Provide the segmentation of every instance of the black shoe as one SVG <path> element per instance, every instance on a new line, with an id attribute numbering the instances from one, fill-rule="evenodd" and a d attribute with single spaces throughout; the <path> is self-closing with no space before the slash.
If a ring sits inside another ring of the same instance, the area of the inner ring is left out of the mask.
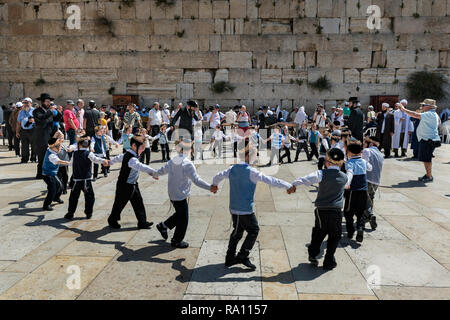
<path id="1" fill-rule="evenodd" d="M 150 229 L 150 228 L 153 224 L 153 222 L 146 222 L 144 223 L 138 223 L 137 227 L 139 228 L 137 229 Z"/>
<path id="2" fill-rule="evenodd" d="M 352 239 L 354 234 L 354 230 L 352 231 L 348 231 L 347 233 L 347 237 L 348 239 Z"/>
<path id="3" fill-rule="evenodd" d="M 92 215 L 92 213 L 86 213 L 86 217 L 87 219 L 91 219 Z"/>
<path id="4" fill-rule="evenodd" d="M 356 241 L 359 242 L 363 242 L 364 235 L 364 231 L 363 228 L 358 228 L 356 237 Z"/>
<path id="5" fill-rule="evenodd" d="M 98 178 L 94 178 L 93 177 L 92 182 L 95 182 L 97 179 Z"/>
<path id="6" fill-rule="evenodd" d="M 43 209 L 45 211 L 53 211 L 54 209 L 52 207 L 48 206 L 44 206 Z"/>
<path id="7" fill-rule="evenodd" d="M 104 176 L 105 178 L 109 176 L 108 175 L 105 171 Z"/>
<path id="8" fill-rule="evenodd" d="M 251 263 L 250 259 L 248 257 L 242 258 L 244 257 L 237 256 L 236 259 L 236 263 L 238 263 L 242 264 L 252 270 L 255 270 L 256 268 L 256 266 L 255 265 Z"/>
<path id="9" fill-rule="evenodd" d="M 74 214 L 70 214 L 68 213 L 63 217 L 68 220 L 72 220 L 74 216 L 72 215 Z"/>
<path id="10" fill-rule="evenodd" d="M 309 255 L 308 259 L 311 264 L 315 266 L 319 265 L 318 264 L 318 260 L 316 258 Z"/>
<path id="11" fill-rule="evenodd" d="M 64 194 L 67 194 L 67 190 L 63 190 L 62 193 L 62 194 L 66 195 Z"/>
<path id="12" fill-rule="evenodd" d="M 337 265 L 337 264 L 334 258 L 332 259 L 334 260 L 328 261 L 324 261 L 323 265 L 323 269 L 327 270 L 331 270 L 334 269 Z"/>
<path id="13" fill-rule="evenodd" d="M 427 178 L 427 177 L 426 173 L 424 176 L 418 178 L 419 181 L 422 181 Z"/>
<path id="14" fill-rule="evenodd" d="M 430 178 L 426 176 L 427 177 L 424 177 L 421 181 L 424 183 L 434 182 L 432 181 L 434 180 L 433 177 Z"/>
<path id="15" fill-rule="evenodd" d="M 225 266 L 228 267 L 235 265 L 237 263 L 236 258 L 234 255 L 227 255 L 225 261 Z"/>
<path id="16" fill-rule="evenodd" d="M 43 179 L 43 175 L 41 174 L 37 174 L 36 177 L 36 179 Z"/>
<path id="17" fill-rule="evenodd" d="M 171 246 L 174 247 L 182 249 L 190 247 L 188 246 L 190 245 L 186 242 L 184 241 L 178 242 L 174 242 L 172 239 Z"/>
<path id="18" fill-rule="evenodd" d="M 156 226 L 158 231 L 159 231 L 161 235 L 164 239 L 165 240 L 169 239 L 168 238 L 167 228 L 162 225 L 162 223 L 158 223 L 160 224 L 156 224 L 158 225 Z"/>
<path id="19" fill-rule="evenodd" d="M 376 230 L 377 227 L 376 216 L 372 215 L 369 220 L 370 225 L 372 229 L 372 230 Z"/>
<path id="20" fill-rule="evenodd" d="M 63 200 L 59 198 L 60 199 L 56 199 L 52 202 L 57 202 L 58 204 L 62 204 L 65 202 Z"/>
<path id="21" fill-rule="evenodd" d="M 116 221 L 112 221 L 108 219 L 108 223 L 109 227 L 113 228 L 114 229 L 120 229 L 121 227 L 121 225 Z"/>

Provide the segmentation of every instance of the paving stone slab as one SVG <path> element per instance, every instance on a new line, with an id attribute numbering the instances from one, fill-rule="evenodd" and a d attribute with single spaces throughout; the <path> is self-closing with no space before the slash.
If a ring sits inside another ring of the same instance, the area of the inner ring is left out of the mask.
<path id="1" fill-rule="evenodd" d="M 380 277 L 378 281 L 380 285 L 439 287 L 450 287 L 450 273 L 442 266 L 415 244 L 409 240 L 372 240 L 366 239 L 358 249 L 346 247 L 346 250 L 359 269 L 361 273 L 366 279 L 370 278 L 374 279 L 375 274 L 372 268 L 377 268 Z"/>
<path id="2" fill-rule="evenodd" d="M 224 263 L 228 242 L 219 240 L 205 240 L 202 246 L 193 274 L 185 294 L 202 294 L 206 292 L 216 295 L 223 295 L 256 296 L 261 295 L 262 291 L 261 284 L 261 273 L 259 257 L 259 246 L 256 244 L 249 257 L 258 268 L 254 271 L 249 272 L 243 265 L 236 265 L 229 268 L 224 267 Z"/>
<path id="3" fill-rule="evenodd" d="M 373 289 L 378 298 L 382 300 L 448 300 L 450 296 L 450 288 L 441 288 L 419 287 L 380 286 L 380 289 Z"/>
<path id="4" fill-rule="evenodd" d="M 27 273 L 7 272 L 0 272 L 0 298 L 1 300 L 1 295 L 10 288 L 27 275 Z"/>

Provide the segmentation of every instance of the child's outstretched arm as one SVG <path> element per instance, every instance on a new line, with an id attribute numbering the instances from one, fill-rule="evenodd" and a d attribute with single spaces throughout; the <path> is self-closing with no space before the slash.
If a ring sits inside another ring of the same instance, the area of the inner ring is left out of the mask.
<path id="1" fill-rule="evenodd" d="M 260 181 L 269 185 L 272 186 L 280 188 L 290 189 L 292 186 L 291 184 L 283 180 L 270 176 L 268 176 L 260 172 L 254 168 L 251 168 L 250 175 L 250 179 L 256 184 L 259 180 Z"/>
<path id="2" fill-rule="evenodd" d="M 293 182 L 292 185 L 295 187 L 299 185 L 311 186 L 312 185 L 318 183 L 320 183 L 322 179 L 322 171 L 320 170 L 318 170 L 314 172 L 302 177 L 300 177 Z"/>
<path id="3" fill-rule="evenodd" d="M 152 176 L 156 179 L 159 178 L 156 176 L 155 175 L 157 171 L 154 169 L 140 162 L 138 158 L 136 157 L 134 157 L 129 160 L 128 165 L 131 168 L 139 171 L 144 172 Z"/>
<path id="4" fill-rule="evenodd" d="M 109 164 L 110 166 L 116 163 L 121 162 L 122 162 L 123 158 L 125 154 L 122 154 L 118 155 L 109 160 Z"/>
<path id="5" fill-rule="evenodd" d="M 186 169 L 185 173 L 193 183 L 199 187 L 210 191 L 212 186 L 206 182 L 202 179 L 201 179 L 196 170 L 195 166 L 191 163 L 190 163 L 184 168 Z"/>
<path id="6" fill-rule="evenodd" d="M 212 183 L 212 187 L 217 187 L 221 181 L 229 177 L 229 173 L 231 169 L 231 167 L 218 173 L 213 177 Z"/>
<path id="7" fill-rule="evenodd" d="M 167 174 L 169 170 L 169 162 L 168 162 L 166 163 L 165 164 L 165 165 L 158 169 L 153 176 L 156 177 L 158 177 L 162 175 Z"/>

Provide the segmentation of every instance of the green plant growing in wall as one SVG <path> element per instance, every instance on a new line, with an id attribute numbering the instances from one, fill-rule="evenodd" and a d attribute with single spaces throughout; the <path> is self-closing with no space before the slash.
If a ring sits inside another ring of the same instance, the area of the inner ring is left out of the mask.
<path id="1" fill-rule="evenodd" d="M 42 78 L 38 78 L 34 83 L 35 86 L 40 86 L 45 84 L 47 82 Z"/>
<path id="2" fill-rule="evenodd" d="M 323 27 L 319 25 L 317 25 L 316 28 L 316 33 L 318 34 L 322 34 Z"/>
<path id="3" fill-rule="evenodd" d="M 176 0 L 156 0 L 155 4 L 157 5 L 155 6 L 171 6 L 175 4 Z"/>
<path id="4" fill-rule="evenodd" d="M 315 81 L 309 83 L 310 86 L 315 89 L 320 90 L 318 91 L 330 90 L 331 88 L 332 87 L 330 82 L 325 75 L 320 77 Z"/>
<path id="5" fill-rule="evenodd" d="M 134 0 L 121 0 L 121 4 L 122 3 L 127 6 L 130 7 L 134 4 Z"/>
<path id="6" fill-rule="evenodd" d="M 448 82 L 445 77 L 441 74 L 427 71 L 418 71 L 409 75 L 407 80 L 406 87 L 408 91 L 408 95 L 414 100 L 421 101 L 427 98 L 430 98 L 438 100 L 444 98 L 446 94 L 443 87 Z"/>
<path id="7" fill-rule="evenodd" d="M 227 91 L 230 92 L 234 91 L 235 87 L 228 82 L 226 81 L 218 81 L 210 86 L 210 90 L 214 92 L 219 94 Z"/>
<path id="8" fill-rule="evenodd" d="M 420 14 L 416 12 L 416 13 L 413 14 L 413 17 L 416 18 L 416 19 L 420 17 Z"/>
<path id="9" fill-rule="evenodd" d="M 182 31 L 178 32 L 176 32 L 176 35 L 180 38 L 184 36 L 185 32 L 184 28 Z"/>
<path id="10" fill-rule="evenodd" d="M 302 86 L 303 82 L 304 81 L 300 79 L 296 79 L 295 82 L 298 86 Z"/>
<path id="11" fill-rule="evenodd" d="M 115 87 L 110 87 L 108 91 L 108 92 L 110 95 L 114 94 L 115 90 Z"/>

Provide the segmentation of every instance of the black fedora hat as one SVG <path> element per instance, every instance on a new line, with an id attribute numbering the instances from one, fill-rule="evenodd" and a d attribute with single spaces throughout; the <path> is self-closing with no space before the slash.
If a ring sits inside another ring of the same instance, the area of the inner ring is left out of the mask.
<path id="1" fill-rule="evenodd" d="M 47 93 L 41 93 L 40 97 L 39 97 L 35 100 L 42 101 L 46 101 L 44 100 L 48 99 L 52 101 L 55 99 L 53 98 Z"/>

